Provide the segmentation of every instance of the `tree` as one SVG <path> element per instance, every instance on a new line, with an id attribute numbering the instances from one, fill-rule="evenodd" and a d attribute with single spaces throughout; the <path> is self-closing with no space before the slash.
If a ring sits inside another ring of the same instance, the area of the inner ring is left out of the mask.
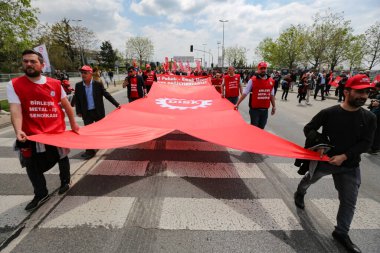
<path id="1" fill-rule="evenodd" d="M 136 37 L 129 38 L 126 44 L 127 59 L 138 59 L 139 61 L 140 67 L 142 66 L 143 62 L 144 61 L 149 63 L 150 59 L 153 55 L 154 51 L 154 47 L 152 42 L 149 38 L 143 37 L 138 37 L 140 36 Z"/>
<path id="2" fill-rule="evenodd" d="M 311 63 L 314 69 L 317 69 L 322 63 L 326 61 L 327 55 L 326 49 L 328 48 L 329 44 L 329 38 L 332 38 L 331 34 L 334 29 L 336 14 L 331 12 L 330 10 L 327 10 L 325 14 L 318 13 L 313 17 L 314 21 L 311 27 L 309 27 L 306 34 L 305 47 L 305 55 L 308 60 L 309 58 L 309 63 Z"/>
<path id="3" fill-rule="evenodd" d="M 364 49 L 365 41 L 365 35 L 361 35 L 355 36 L 351 36 L 349 44 L 347 48 L 346 57 L 346 58 L 349 68 L 350 71 L 356 68 L 356 69 L 360 69 L 361 68 L 365 52 L 365 47 Z"/>
<path id="4" fill-rule="evenodd" d="M 328 63 L 330 70 L 334 71 L 334 69 L 338 64 L 342 62 L 346 59 L 346 55 L 352 36 L 352 29 L 350 25 L 350 21 L 345 21 L 342 14 L 335 13 L 330 17 L 328 17 L 328 26 L 330 27 L 329 31 L 326 35 L 327 45 L 325 53 L 326 57 L 326 62 Z"/>
<path id="5" fill-rule="evenodd" d="M 279 51 L 276 43 L 274 42 L 272 38 L 266 38 L 262 41 L 261 41 L 256 49 L 256 53 L 265 61 L 269 63 L 274 67 L 281 67 L 281 60 L 279 55 Z"/>
<path id="6" fill-rule="evenodd" d="M 31 32 L 37 25 L 38 20 L 36 16 L 38 9 L 32 8 L 31 5 L 30 0 L 2 0 L 0 3 L 0 58 L 1 59 L 0 66 L 0 70 L 4 72 L 16 71 L 19 66 L 21 52 L 27 48 L 32 47 Z"/>
<path id="7" fill-rule="evenodd" d="M 112 45 L 109 41 L 104 41 L 100 47 L 101 51 L 100 52 L 101 66 L 102 66 L 109 69 L 114 68 L 115 64 L 115 63 L 117 60 L 117 56 L 115 51 L 113 50 Z"/>
<path id="8" fill-rule="evenodd" d="M 247 49 L 243 47 L 240 47 L 236 46 L 234 47 L 230 47 L 225 49 L 225 59 L 226 59 L 229 66 L 233 66 L 239 68 L 245 67 L 245 66 L 247 62 L 246 55 Z"/>
<path id="9" fill-rule="evenodd" d="M 366 41 L 366 47 L 365 58 L 368 63 L 368 65 L 370 70 L 375 66 L 380 63 L 380 23 L 378 20 L 377 22 L 368 29 L 367 29 L 365 33 Z"/>
<path id="10" fill-rule="evenodd" d="M 303 57 L 303 53 L 305 45 L 305 32 L 304 27 L 299 25 L 297 26 L 293 25 L 280 34 L 279 38 L 276 41 L 277 46 L 276 50 L 278 59 L 277 60 L 280 66 L 285 66 L 289 69 L 292 69 L 296 67 Z"/>

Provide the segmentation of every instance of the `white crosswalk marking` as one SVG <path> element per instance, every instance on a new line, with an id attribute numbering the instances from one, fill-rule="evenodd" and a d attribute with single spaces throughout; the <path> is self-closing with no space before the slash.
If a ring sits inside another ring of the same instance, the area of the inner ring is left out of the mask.
<path id="1" fill-rule="evenodd" d="M 34 196 L 14 195 L 10 195 L 6 196 L 0 195 L 0 228 L 16 226 L 25 219 L 25 218 L 29 213 L 24 210 L 24 208 L 28 202 L 32 200 Z"/>
<path id="2" fill-rule="evenodd" d="M 358 198 L 354 217 L 353 221 L 351 225 L 351 229 L 380 229 L 380 203 L 377 202 L 371 199 L 365 198 Z M 312 199 L 312 201 L 318 208 L 329 220 L 332 224 L 336 224 L 336 215 L 338 211 L 339 203 L 339 199 Z"/>
<path id="3" fill-rule="evenodd" d="M 122 228 L 134 201 L 134 198 L 126 197 L 110 197 L 76 196 L 67 196 L 60 204 L 41 225 L 42 228 L 71 228 L 79 226 L 100 227 L 98 226 L 109 228 Z"/>
<path id="4" fill-rule="evenodd" d="M 234 200 L 200 199 L 172 198 L 164 198 L 159 228 L 172 230 L 175 229 L 204 230 L 232 231 L 239 230 L 301 230 L 302 228 L 295 217 L 292 214 L 281 199 Z"/>

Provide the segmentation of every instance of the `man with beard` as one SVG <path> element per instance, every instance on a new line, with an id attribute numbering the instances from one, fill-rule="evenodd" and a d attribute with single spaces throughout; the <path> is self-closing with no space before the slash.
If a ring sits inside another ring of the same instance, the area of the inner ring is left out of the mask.
<path id="1" fill-rule="evenodd" d="M 238 100 L 239 96 L 239 92 L 240 94 L 242 93 L 241 80 L 240 75 L 235 73 L 235 69 L 233 66 L 229 66 L 227 72 L 228 72 L 223 78 L 223 80 L 221 86 L 221 90 L 222 96 L 223 98 L 227 98 L 229 101 L 235 105 Z"/>
<path id="2" fill-rule="evenodd" d="M 67 156 L 69 150 L 39 143 L 29 141 L 27 137 L 31 135 L 43 133 L 59 133 L 65 131 L 64 112 L 61 107 L 63 107 L 69 119 L 72 131 L 78 132 L 79 127 L 75 121 L 73 110 L 61 85 L 59 80 L 46 77 L 41 75 L 44 64 L 42 54 L 32 50 L 25 50 L 22 54 L 22 65 L 25 75 L 11 80 L 7 87 L 7 92 L 11 115 L 12 122 L 17 139 L 16 143 L 16 147 L 20 152 L 20 160 L 22 167 L 26 167 L 27 174 L 33 186 L 35 195 L 33 199 L 24 209 L 31 212 L 49 199 L 49 195 L 46 185 L 46 181 L 43 173 L 51 168 L 58 162 L 59 164 L 61 186 L 58 193 L 62 194 L 68 190 L 70 186 L 70 167 L 69 160 Z"/>
<path id="3" fill-rule="evenodd" d="M 360 170 L 359 164 L 361 159 L 360 154 L 368 150 L 371 145 L 376 127 L 376 118 L 374 114 L 362 108 L 366 101 L 372 87 L 369 78 L 363 74 L 359 74 L 349 79 L 345 85 L 344 94 L 346 99 L 341 104 L 324 109 L 317 114 L 304 128 L 305 137 L 316 136 L 318 131 L 322 126 L 322 134 L 330 140 L 330 144 L 334 147 L 326 153 L 330 158 L 328 162 L 320 162 L 312 175 L 308 172 L 302 179 L 294 195 L 296 206 L 301 209 L 305 208 L 304 200 L 304 196 L 310 185 L 316 182 L 324 176 L 332 174 L 335 187 L 338 192 L 340 202 L 337 217 L 337 224 L 332 234 L 333 238 L 343 245 L 350 252 L 361 252 L 359 248 L 349 238 L 348 234 L 353 217 L 359 189 L 361 183 Z M 322 148 L 319 153 L 325 153 Z"/>
<path id="4" fill-rule="evenodd" d="M 143 76 L 144 81 L 147 93 L 149 93 L 150 90 L 152 86 L 153 82 L 155 82 L 157 81 L 157 77 L 155 72 L 152 69 L 151 71 L 151 66 L 148 64 L 146 64 L 146 70 L 144 71 L 142 76 Z"/>
<path id="5" fill-rule="evenodd" d="M 268 109 L 272 103 L 272 108 L 271 115 L 274 115 L 276 110 L 275 103 L 274 85 L 274 81 L 267 73 L 267 66 L 268 66 L 266 62 L 260 62 L 258 65 L 258 69 L 257 74 L 252 77 L 248 82 L 244 90 L 235 107 L 235 109 L 238 109 L 239 104 L 243 101 L 248 94 L 252 92 L 250 96 L 250 100 L 249 105 L 250 109 L 249 112 L 251 120 L 251 124 L 260 128 L 264 129 L 267 122 L 268 114 Z"/>

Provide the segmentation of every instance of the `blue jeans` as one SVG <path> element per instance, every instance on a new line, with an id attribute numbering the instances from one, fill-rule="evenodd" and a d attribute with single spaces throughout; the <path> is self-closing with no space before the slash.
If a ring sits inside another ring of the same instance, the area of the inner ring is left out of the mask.
<path id="1" fill-rule="evenodd" d="M 310 185 L 316 182 L 324 176 L 332 174 L 334 182 L 335 187 L 338 192 L 340 202 L 338 211 L 337 216 L 337 225 L 335 229 L 338 233 L 348 234 L 353 217 L 357 200 L 359 189 L 361 182 L 360 167 L 354 168 L 349 168 L 340 166 L 336 166 L 329 164 L 326 162 L 320 162 L 313 175 L 313 177 L 310 177 L 310 173 L 307 173 L 302 179 L 298 186 L 297 191 L 301 194 L 305 194 Z"/>
<path id="2" fill-rule="evenodd" d="M 257 126 L 258 127 L 262 129 L 264 129 L 267 122 L 268 116 L 268 109 L 254 109 L 250 108 L 249 112 L 251 120 L 251 125 Z"/>

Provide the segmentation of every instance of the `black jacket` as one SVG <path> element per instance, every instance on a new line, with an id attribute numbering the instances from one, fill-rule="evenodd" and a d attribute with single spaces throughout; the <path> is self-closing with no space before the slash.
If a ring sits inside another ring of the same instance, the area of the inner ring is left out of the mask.
<path id="1" fill-rule="evenodd" d="M 112 96 L 109 92 L 107 92 L 102 83 L 93 80 L 92 84 L 93 86 L 93 95 L 95 107 L 96 112 L 100 118 L 105 118 L 105 109 L 104 105 L 103 98 L 104 97 L 109 101 L 117 108 L 119 104 Z M 83 81 L 76 83 L 75 88 L 75 100 L 76 114 L 81 114 L 84 119 L 88 116 L 88 109 L 86 93 Z"/>

